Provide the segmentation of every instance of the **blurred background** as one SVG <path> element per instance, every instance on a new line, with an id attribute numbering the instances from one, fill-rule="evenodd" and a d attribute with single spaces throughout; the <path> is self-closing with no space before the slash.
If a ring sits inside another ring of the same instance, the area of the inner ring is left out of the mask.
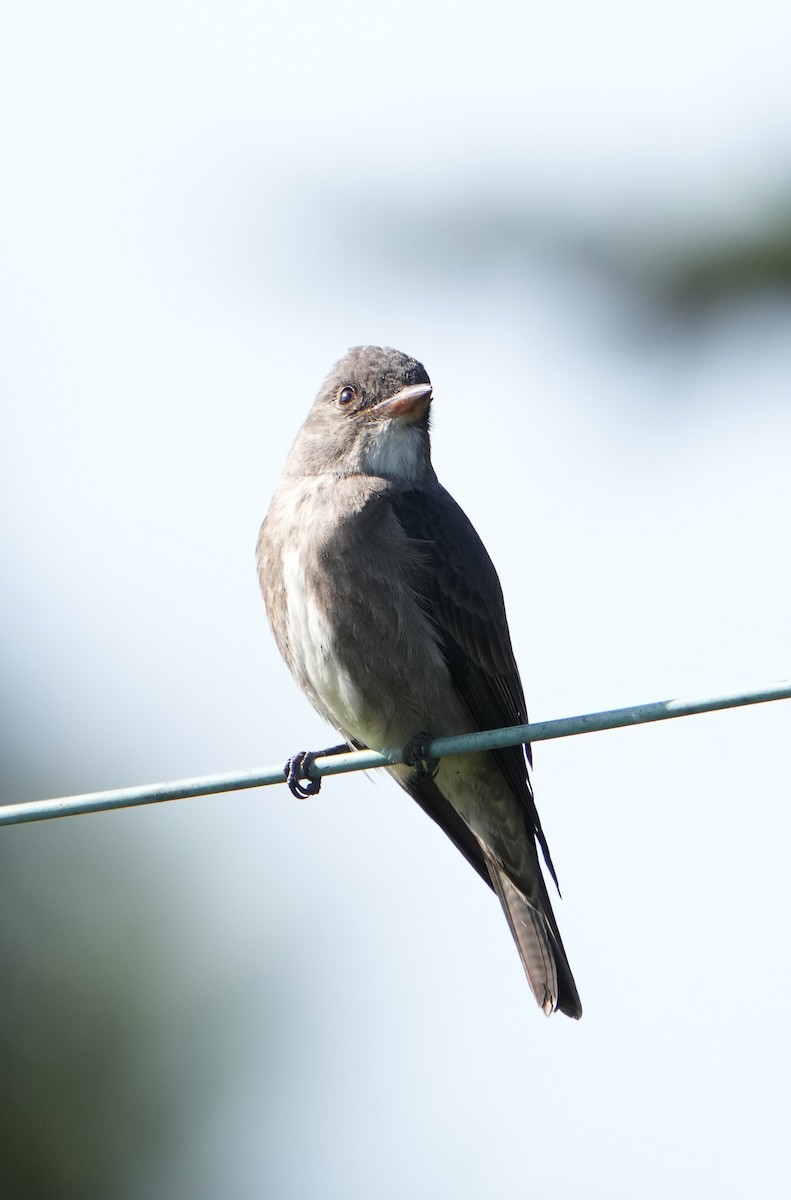
<path id="1" fill-rule="evenodd" d="M 0 42 L 0 486 L 2 490 L 2 801 L 12 802 L 269 764 L 333 739 L 279 663 L 258 596 L 253 545 L 289 445 L 327 369 L 353 343 L 391 344 L 423 360 L 435 384 L 434 457 L 439 476 L 472 518 L 499 568 L 532 717 L 538 719 L 772 681 L 791 674 L 791 89 L 788 84 L 789 6 L 772 0 L 536 3 L 254 4 L 247 0 L 27 3 L 6 10 Z M 307 803 L 275 788 L 6 829 L 0 838 L 0 1194 L 1 1200 L 252 1197 L 700 1197 L 786 1196 L 788 1174 L 789 844 L 789 706 L 776 704 L 536 746 L 536 793 L 565 896 L 556 909 L 586 1011 L 579 1025 L 537 1011 L 497 902 L 439 832 L 387 778 L 338 777 Z"/>

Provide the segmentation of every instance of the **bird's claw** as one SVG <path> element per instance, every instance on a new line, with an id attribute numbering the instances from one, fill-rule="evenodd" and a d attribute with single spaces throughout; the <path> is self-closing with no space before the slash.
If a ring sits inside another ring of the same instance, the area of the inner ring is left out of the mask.
<path id="1" fill-rule="evenodd" d="M 295 797 L 304 799 L 319 793 L 321 786 L 321 776 L 312 777 L 309 772 L 316 759 L 325 757 L 336 756 L 349 750 L 351 744 L 347 742 L 314 752 L 302 751 L 289 758 L 284 768 L 284 774 L 290 790 Z M 359 749 L 360 745 L 354 741 L 353 746 Z"/>
<path id="2" fill-rule="evenodd" d="M 439 759 L 426 754 L 426 747 L 433 739 L 429 733 L 419 732 L 410 739 L 403 751 L 403 760 L 405 764 L 412 767 L 419 778 L 432 779 L 436 776 L 439 766 Z"/>
<path id="3" fill-rule="evenodd" d="M 284 768 L 284 774 L 290 791 L 296 798 L 305 799 L 319 793 L 321 786 L 321 777 L 311 778 L 309 772 L 312 765 L 318 755 L 314 752 L 302 751 L 289 758 Z"/>

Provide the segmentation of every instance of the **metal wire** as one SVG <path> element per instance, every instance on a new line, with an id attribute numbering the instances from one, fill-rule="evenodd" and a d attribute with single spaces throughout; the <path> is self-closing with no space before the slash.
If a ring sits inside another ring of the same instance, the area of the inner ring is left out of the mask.
<path id="1" fill-rule="evenodd" d="M 434 740 L 426 746 L 426 755 L 436 758 L 612 729 L 783 699 L 791 699 L 791 679 L 776 684 L 719 696 L 693 699 L 674 699 L 513 727 Z M 0 807 L 0 825 L 13 824 L 136 806 L 286 782 L 283 766 L 279 764 L 261 769 L 190 778 L 177 781 L 11 805 Z M 403 749 L 380 752 L 365 750 L 316 759 L 309 772 L 311 778 L 382 767 L 403 761 Z"/>

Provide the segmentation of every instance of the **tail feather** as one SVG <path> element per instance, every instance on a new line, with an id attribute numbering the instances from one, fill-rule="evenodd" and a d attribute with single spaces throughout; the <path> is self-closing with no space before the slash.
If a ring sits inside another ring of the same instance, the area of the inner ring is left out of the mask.
<path id="1" fill-rule="evenodd" d="M 577 1020 L 582 1014 L 582 1006 L 554 917 L 546 888 L 539 873 L 540 884 L 537 895 L 531 899 L 520 889 L 485 845 L 480 843 L 494 888 L 501 902 L 524 967 L 531 988 L 539 1005 L 548 1016 L 557 1010 Z"/>

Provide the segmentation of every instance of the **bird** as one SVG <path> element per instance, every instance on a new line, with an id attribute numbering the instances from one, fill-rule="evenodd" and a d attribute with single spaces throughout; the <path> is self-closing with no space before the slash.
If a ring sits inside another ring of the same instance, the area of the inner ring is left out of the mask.
<path id="1" fill-rule="evenodd" d="M 548 1016 L 557 1011 L 579 1019 L 582 1007 L 551 904 L 538 853 L 557 887 L 557 877 L 533 797 L 529 745 L 428 760 L 423 748 L 434 738 L 522 724 L 528 721 L 524 693 L 513 651 L 501 585 L 495 568 L 471 521 L 438 480 L 432 464 L 429 426 L 433 388 L 423 363 L 391 347 L 356 346 L 337 362 L 325 379 L 292 446 L 257 542 L 258 573 L 268 619 L 278 648 L 294 678 L 315 709 L 341 734 L 346 748 L 404 748 L 405 761 L 386 769 L 442 830 L 499 898 L 536 1001 Z M 294 763 L 305 764 L 304 754 L 291 760 L 290 785 L 299 794 Z"/>

